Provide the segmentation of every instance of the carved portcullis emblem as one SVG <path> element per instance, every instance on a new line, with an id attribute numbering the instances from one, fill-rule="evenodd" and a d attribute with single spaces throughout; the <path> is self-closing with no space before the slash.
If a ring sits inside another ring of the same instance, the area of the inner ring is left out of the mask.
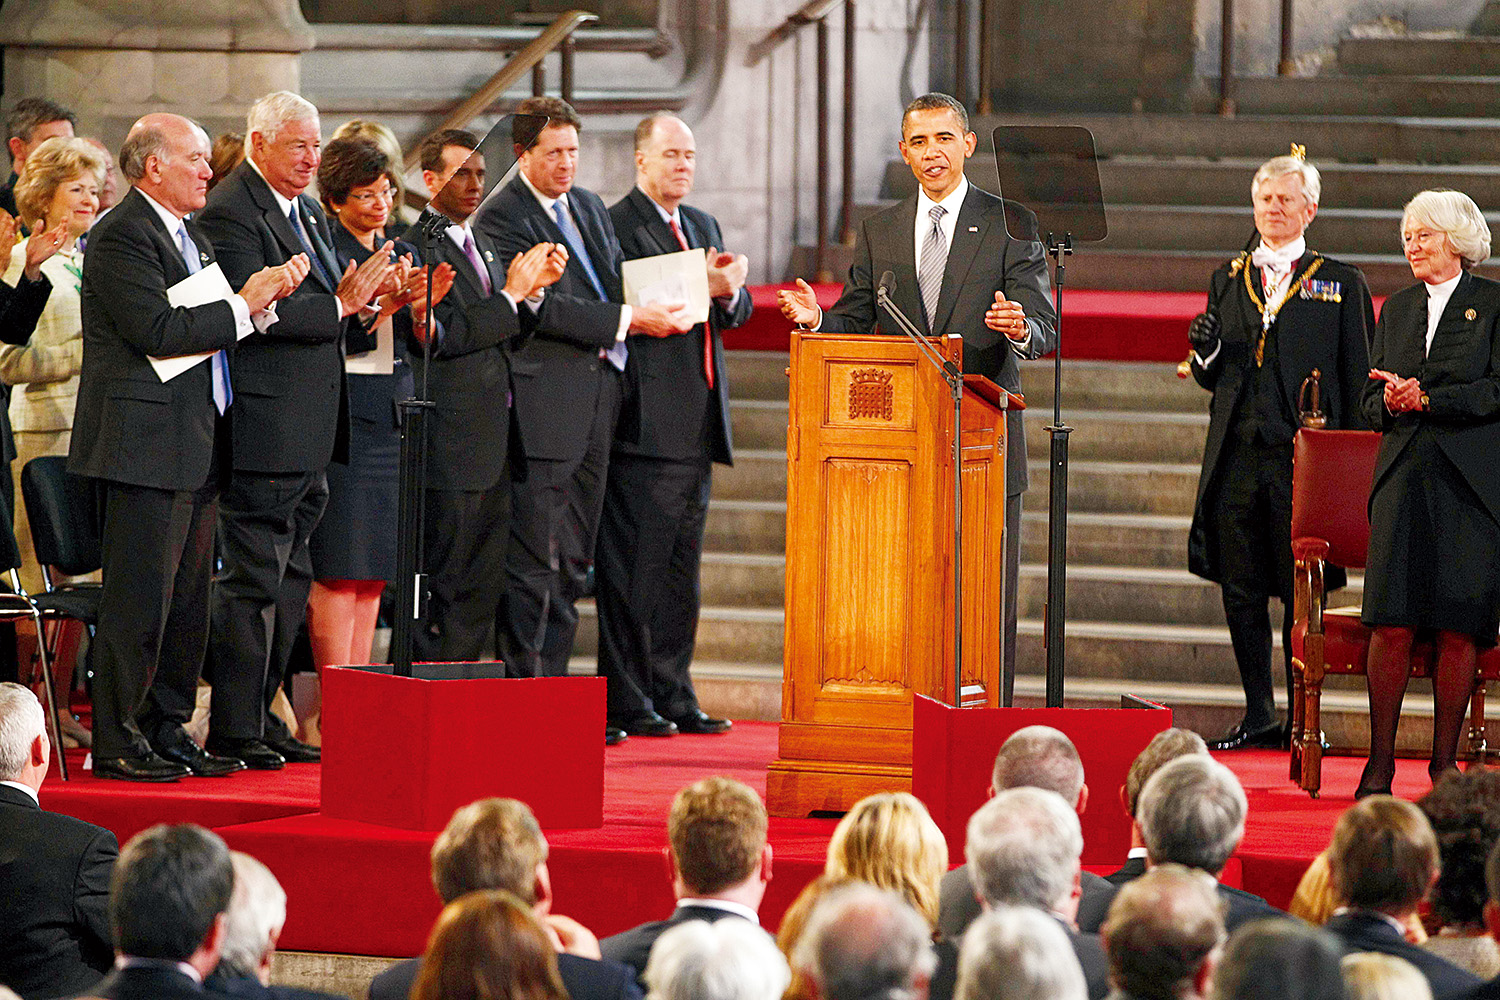
<path id="1" fill-rule="evenodd" d="M 861 368 L 853 371 L 850 376 L 849 391 L 849 419 L 877 419 L 889 421 L 893 418 L 894 393 L 892 384 L 893 372 L 878 368 Z"/>

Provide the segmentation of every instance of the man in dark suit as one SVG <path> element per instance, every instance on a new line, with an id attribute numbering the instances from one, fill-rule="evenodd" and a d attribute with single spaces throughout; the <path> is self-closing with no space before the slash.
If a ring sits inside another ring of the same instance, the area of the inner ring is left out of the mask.
<path id="1" fill-rule="evenodd" d="M 597 195 L 575 185 L 580 121 L 570 105 L 556 98 L 531 98 L 518 105 L 517 113 L 546 115 L 550 122 L 527 147 L 517 134 L 518 176 L 490 200 L 476 218 L 476 228 L 494 238 L 502 259 L 510 259 L 540 243 L 560 243 L 569 250 L 567 268 L 550 290 L 533 336 L 512 359 L 516 411 L 526 448 L 527 478 L 513 493 L 504 621 L 497 622 L 497 644 L 509 670 L 523 676 L 564 675 L 577 626 L 576 599 L 583 594 L 596 541 L 610 448 L 622 399 L 628 332 L 671 337 L 691 327 L 683 305 L 622 306 L 621 253 L 609 216 Z"/>
<path id="2" fill-rule="evenodd" d="M 1190 730 L 1175 727 L 1157 733 L 1131 764 L 1124 784 L 1119 791 L 1121 803 L 1132 820 L 1131 842 L 1126 861 L 1120 869 L 1105 878 L 1112 884 L 1118 887 L 1146 872 L 1146 847 L 1137 818 L 1140 794 L 1149 778 L 1163 766 L 1178 757 L 1193 753 L 1207 754 L 1206 745 L 1201 736 Z"/>
<path id="3" fill-rule="evenodd" d="M 696 325 L 685 337 L 632 337 L 625 381 L 631 422 L 621 421 L 612 448 L 596 556 L 596 597 L 599 625 L 599 673 L 608 679 L 608 716 L 612 724 L 632 734 L 719 733 L 729 730 L 730 722 L 701 712 L 689 672 L 701 603 L 699 577 L 713 462 L 732 464 L 729 390 L 720 331 L 743 324 L 753 308 L 745 285 L 747 258 L 718 251 L 725 243 L 714 216 L 681 203 L 692 190 L 696 143 L 687 125 L 662 111 L 642 120 L 635 132 L 636 187 L 609 211 L 626 260 L 705 248 L 712 305 L 708 322 Z"/>
<path id="4" fill-rule="evenodd" d="M 298 631 L 304 621 L 312 571 L 307 542 L 327 502 L 326 468 L 331 460 L 347 458 L 348 425 L 343 346 L 348 327 L 371 319 L 370 305 L 390 272 L 389 245 L 340 275 L 327 219 L 315 200 L 302 193 L 316 176 L 321 146 L 317 109 L 301 98 L 283 90 L 258 99 L 247 116 L 246 160 L 217 186 L 199 218 L 232 284 L 257 270 L 305 254 L 310 262 L 307 277 L 277 308 L 278 322 L 237 346 L 234 365 L 233 470 L 220 502 L 220 551 L 223 567 L 215 588 L 212 618 L 212 695 L 208 748 L 243 759 L 253 769 L 278 769 L 287 762 L 318 761 L 319 751 L 299 741 L 268 708 L 282 683 Z"/>
<path id="5" fill-rule="evenodd" d="M 560 978 L 571 1000 L 641 1000 L 632 969 L 599 957 L 599 946 L 592 933 L 572 919 L 551 912 L 552 893 L 547 863 L 548 845 L 530 808 L 515 799 L 483 799 L 457 810 L 432 848 L 432 881 L 445 905 L 472 891 L 506 890 L 530 905 L 556 947 Z M 397 963 L 374 977 L 369 986 L 369 1000 L 406 1000 L 420 972 L 420 957 Z"/>
<path id="6" fill-rule="evenodd" d="M 892 302 L 927 336 L 961 335 L 964 339 L 963 370 L 987 376 L 1012 393 L 1020 390 L 1018 359 L 1038 358 L 1055 347 L 1055 316 L 1042 244 L 1015 240 L 1007 235 L 1002 200 L 969 184 L 963 173 L 964 161 L 973 154 L 978 139 L 969 129 L 966 109 L 949 95 L 934 93 L 912 100 L 903 116 L 900 152 L 921 186 L 916 195 L 867 219 L 857 237 L 853 264 L 839 301 L 826 315 L 818 307 L 811 288 L 799 279 L 797 290 L 779 293 L 784 314 L 796 323 L 824 332 L 901 334 L 899 326 L 877 305 L 875 291 L 882 273 L 893 272 Z M 1014 679 L 1022 497 L 1029 483 L 1022 413 L 1012 410 L 1007 415 L 1005 583 L 1002 643 L 1002 704 L 1011 704 Z"/>
<path id="7" fill-rule="evenodd" d="M 965 852 L 972 887 L 985 911 L 1001 906 L 1028 906 L 1053 916 L 1067 933 L 1084 976 L 1090 1000 L 1101 1000 L 1109 991 L 1108 968 L 1098 933 L 1080 933 L 1076 920 L 1081 892 L 1080 881 L 1083 838 L 1077 814 L 1059 794 L 1042 788 L 1022 786 L 1000 791 L 971 817 L 967 829 Z M 956 979 L 958 948 L 956 939 L 945 938 L 937 945 L 938 965 L 932 981 L 931 1000 L 951 1000 Z"/>
<path id="8" fill-rule="evenodd" d="M 1090 798 L 1082 762 L 1073 743 L 1064 733 L 1047 726 L 1028 726 L 1016 731 L 1001 746 L 994 765 L 989 794 L 993 796 L 1009 788 L 1026 787 L 1040 788 L 1057 793 L 1082 817 Z M 941 881 L 939 931 L 945 937 L 957 940 L 982 910 L 966 864 L 948 872 Z M 1080 871 L 1080 896 L 1075 924 L 1084 933 L 1097 933 L 1116 889 L 1107 880 L 1090 872 Z"/>
<path id="9" fill-rule="evenodd" d="M 0 209 L 12 215 L 17 213 L 14 189 L 19 173 L 31 151 L 48 139 L 56 137 L 75 137 L 76 117 L 72 111 L 49 99 L 40 97 L 28 97 L 17 101 L 7 119 L 7 145 L 12 165 L 8 179 L 0 189 Z"/>
<path id="10" fill-rule="evenodd" d="M 643 972 L 653 944 L 666 929 L 689 920 L 715 921 L 730 916 L 759 923 L 758 911 L 771 875 L 772 850 L 766 839 L 768 821 L 765 807 L 755 792 L 739 782 L 724 777 L 706 778 L 676 793 L 668 817 L 669 851 L 673 874 L 673 890 L 678 905 L 666 920 L 647 922 L 600 941 L 602 955 L 629 965 L 639 974 Z"/>
<path id="11" fill-rule="evenodd" d="M 1485 879 L 1488 897 L 1483 909 L 1483 920 L 1491 937 L 1500 944 L 1500 844 L 1490 851 L 1486 860 L 1485 869 Z M 1468 1000 L 1500 1000 L 1500 976 L 1484 983 L 1469 995 Z"/>
<path id="12" fill-rule="evenodd" d="M 1148 997 L 1173 997 L 1182 1000 L 1201 1000 L 1208 995 L 1216 959 L 1226 935 L 1219 896 L 1215 893 L 1213 878 L 1202 872 L 1170 864 L 1153 870 L 1120 889 L 1101 933 L 1109 962 L 1110 1000 L 1131 1000 Z"/>
<path id="13" fill-rule="evenodd" d="M 201 984 L 219 963 L 234 879 L 229 850 L 217 835 L 196 825 L 154 826 L 128 840 L 121 853 L 111 883 L 110 918 L 117 956 L 113 970 L 90 994 L 105 1000 L 200 1000 L 207 995 Z"/>
<path id="14" fill-rule="evenodd" d="M 1146 850 L 1146 867 L 1172 863 L 1203 871 L 1217 879 L 1243 837 L 1249 803 L 1235 774 L 1206 754 L 1193 753 L 1164 764 L 1146 783 L 1140 795 L 1136 819 Z M 1229 932 L 1254 919 L 1289 917 L 1257 895 L 1215 882 L 1225 907 L 1224 923 Z"/>
<path id="15" fill-rule="evenodd" d="M 108 885 L 118 849 L 115 834 L 100 827 L 40 808 L 38 794 L 52 757 L 41 704 L 28 688 L 12 682 L 0 682 L 0 983 L 26 999 L 82 993 L 95 985 L 109 968 L 113 955 L 108 917 Z"/>
<path id="16" fill-rule="evenodd" d="M 1403 927 L 1408 925 L 1438 875 L 1439 853 L 1436 837 L 1425 815 L 1412 803 L 1384 795 L 1372 795 L 1354 804 L 1336 823 L 1328 849 L 1329 879 L 1339 906 L 1325 927 L 1341 940 L 1347 952 L 1377 952 L 1402 958 L 1416 966 L 1429 983 L 1435 1000 L 1451 1000 L 1465 996 L 1482 984 L 1478 977 L 1405 939 Z"/>
<path id="17" fill-rule="evenodd" d="M 284 889 L 266 866 L 248 854 L 235 851 L 230 853 L 234 876 L 234 889 L 226 913 L 224 937 L 219 964 L 205 980 L 204 986 L 211 993 L 248 1000 L 329 1000 L 330 994 L 271 984 L 270 977 L 277 942 L 285 923 L 287 898 Z"/>
<path id="18" fill-rule="evenodd" d="M 1211 419 L 1189 542 L 1189 569 L 1221 585 L 1224 610 L 1246 698 L 1245 716 L 1227 735 L 1209 745 L 1213 750 L 1284 746 L 1287 733 L 1275 715 L 1268 599 L 1279 596 L 1284 608 L 1282 633 L 1288 695 L 1292 691 L 1291 648 L 1293 567 L 1290 536 L 1293 437 L 1302 424 L 1298 391 L 1310 374 L 1320 373 L 1320 407 L 1328 429 L 1363 428 L 1358 406 L 1369 369 L 1367 345 L 1374 323 L 1372 300 L 1359 269 L 1308 250 L 1303 233 L 1319 207 L 1320 181 L 1316 168 L 1297 155 L 1271 159 L 1256 172 L 1251 188 L 1259 244 L 1218 269 L 1210 281 L 1209 309 L 1194 320 L 1189 331 L 1191 373 L 1212 394 Z M 1343 586 L 1342 572 L 1328 586 Z"/>
<path id="19" fill-rule="evenodd" d="M 436 263 L 446 262 L 456 274 L 452 289 L 435 307 L 438 326 L 429 368 L 419 356 L 414 363 L 434 405 L 428 421 L 424 543 L 431 594 L 426 620 L 414 639 L 414 658 L 424 661 L 470 661 L 479 659 L 505 598 L 512 473 L 525 469 L 517 422 L 511 419 L 513 389 L 509 355 L 535 324 L 535 310 L 521 304 L 559 278 L 567 252 L 553 244 L 539 244 L 509 263 L 488 235 L 475 231 L 469 221 L 483 198 L 486 163 L 476 136 L 461 130 L 443 130 L 426 139 L 418 152 L 431 201 L 425 214 L 403 239 L 426 249 L 423 233 L 436 213 L 446 224 L 435 244 Z"/>
<path id="20" fill-rule="evenodd" d="M 94 646 L 93 751 L 97 777 L 166 782 L 191 773 L 210 775 L 240 770 L 243 762 L 202 752 L 181 727 L 190 717 L 207 640 L 215 510 L 221 474 L 228 471 L 226 415 L 232 402 L 226 348 L 272 318 L 266 309 L 306 274 L 305 258 L 241 275 L 238 295 L 190 308 L 172 308 L 167 290 L 215 261 L 209 239 L 184 216 L 203 207 L 209 171 L 209 140 L 201 129 L 177 115 L 148 115 L 134 125 L 121 150 L 122 172 L 134 187 L 94 230 L 82 277 L 83 360 L 69 462 L 69 471 L 103 481 L 102 565 L 105 579 Z M 165 382 L 152 367 L 151 358 L 217 352 Z"/>

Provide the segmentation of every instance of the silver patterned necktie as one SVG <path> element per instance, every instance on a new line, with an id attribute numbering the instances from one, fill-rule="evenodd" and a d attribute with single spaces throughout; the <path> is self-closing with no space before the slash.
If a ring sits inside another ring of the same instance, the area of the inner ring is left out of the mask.
<path id="1" fill-rule="evenodd" d="M 942 205 L 935 205 L 928 211 L 933 224 L 924 239 L 918 273 L 918 281 L 927 321 L 928 332 L 931 333 L 935 324 L 936 310 L 943 279 L 948 249 L 941 227 L 940 220 L 947 211 Z"/>

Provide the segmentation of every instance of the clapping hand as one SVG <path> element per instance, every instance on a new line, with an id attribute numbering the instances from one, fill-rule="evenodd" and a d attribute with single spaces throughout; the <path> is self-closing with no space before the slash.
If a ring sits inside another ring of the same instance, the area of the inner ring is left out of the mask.
<path id="1" fill-rule="evenodd" d="M 52 228 L 44 230 L 40 228 L 32 233 L 26 242 L 24 273 L 28 280 L 35 281 L 40 278 L 40 265 L 60 250 L 68 235 L 68 222 L 66 218 Z M 10 220 L 13 229 L 15 220 Z M 10 240 L 15 240 L 13 231 Z M 0 210 L 0 215 L 7 214 Z"/>
<path id="2" fill-rule="evenodd" d="M 430 335 L 427 306 L 428 302 L 427 295 L 429 280 L 426 268 L 418 268 L 415 273 L 412 286 L 413 296 L 410 301 L 414 332 L 419 341 L 425 343 Z M 452 287 L 456 273 L 452 266 L 446 262 L 441 262 L 431 271 L 431 302 L 434 306 L 442 300 Z"/>
<path id="3" fill-rule="evenodd" d="M 735 295 L 745 283 L 748 273 L 748 259 L 745 255 L 723 252 L 711 247 L 706 252 L 709 293 L 712 298 L 727 298 Z"/>
<path id="4" fill-rule="evenodd" d="M 357 313 L 373 300 L 397 266 L 390 261 L 393 242 L 387 241 L 362 263 L 357 266 L 351 260 L 340 280 L 335 294 L 343 305 L 345 315 Z"/>
<path id="5" fill-rule="evenodd" d="M 802 279 L 798 278 L 794 289 L 777 291 L 778 303 L 785 317 L 800 327 L 811 327 L 819 321 L 821 314 L 813 289 Z"/>
<path id="6" fill-rule="evenodd" d="M 262 268 L 249 278 L 239 292 L 252 314 L 261 312 L 274 302 L 291 294 L 307 276 L 310 266 L 307 253 L 299 253 L 280 265 Z"/>
<path id="7" fill-rule="evenodd" d="M 512 259 L 507 270 L 506 280 L 503 290 L 518 303 L 533 296 L 558 279 L 566 265 L 566 251 L 556 244 L 548 243 L 538 243 Z M 562 256 L 558 259 L 559 251 Z"/>
<path id="8" fill-rule="evenodd" d="M 1390 372 L 1371 368 L 1370 378 L 1385 380 L 1383 399 L 1387 410 L 1393 414 L 1423 410 L 1421 385 L 1416 378 L 1405 378 Z"/>

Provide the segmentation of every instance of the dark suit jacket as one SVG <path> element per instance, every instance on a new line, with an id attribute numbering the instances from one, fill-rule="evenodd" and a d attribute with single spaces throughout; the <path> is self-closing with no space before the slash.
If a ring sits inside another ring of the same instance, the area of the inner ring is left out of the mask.
<path id="1" fill-rule="evenodd" d="M 1272 906 L 1261 897 L 1218 882 L 1216 889 L 1225 906 L 1224 917 L 1227 931 L 1232 931 L 1241 925 L 1252 920 L 1264 918 L 1291 918 L 1289 914 Z M 1107 877 L 1107 881 L 1118 888 L 1144 874 L 1147 869 L 1146 859 L 1142 857 L 1129 858 L 1123 867 Z"/>
<path id="2" fill-rule="evenodd" d="M 1105 877 L 1107 881 L 1117 887 L 1121 886 L 1145 873 L 1147 869 L 1145 856 L 1127 858 L 1125 864 L 1115 872 Z"/>
<path id="3" fill-rule="evenodd" d="M 52 286 L 44 273 L 34 282 L 21 276 L 15 288 L 0 282 L 0 343 L 23 345 L 27 342 L 45 308 Z M 0 463 L 10 463 L 16 456 L 8 408 L 10 386 L 6 386 L 0 393 Z"/>
<path id="4" fill-rule="evenodd" d="M 1333 916 L 1326 925 L 1327 929 L 1340 939 L 1347 952 L 1377 952 L 1403 958 L 1417 967 L 1428 981 L 1436 1000 L 1454 1000 L 1471 992 L 1482 983 L 1476 976 L 1409 942 L 1392 926 L 1378 915 L 1356 911 Z"/>
<path id="5" fill-rule="evenodd" d="M 723 918 L 737 916 L 729 911 L 717 908 L 686 905 L 677 907 L 668 919 L 646 923 L 600 940 L 601 952 L 605 958 L 622 963 L 634 969 L 638 977 L 644 971 L 651 949 L 658 937 L 673 926 L 692 920 L 700 920 L 711 923 Z"/>
<path id="6" fill-rule="evenodd" d="M 89 991 L 88 995 L 106 1000 L 203 1000 L 216 996 L 175 968 L 164 965 L 152 965 L 113 970 L 97 987 Z"/>
<path id="7" fill-rule="evenodd" d="M 357 315 L 339 321 L 339 305 L 332 288 L 314 268 L 295 292 L 275 304 L 278 321 L 264 333 L 252 334 L 239 343 L 231 361 L 233 461 L 235 470 L 260 473 L 319 472 L 333 459 L 347 461 L 348 423 L 343 344 L 348 324 L 358 323 Z M 197 220 L 213 243 L 230 286 L 237 288 L 262 267 L 279 265 L 304 250 L 269 186 L 247 160 L 215 187 Z M 335 282 L 340 273 L 332 248 L 332 234 L 323 210 L 305 193 L 295 200 L 318 259 Z"/>
<path id="8" fill-rule="evenodd" d="M 1084 976 L 1089 1000 L 1102 1000 L 1110 992 L 1108 959 L 1098 934 L 1080 933 L 1064 926 Z M 957 939 L 944 938 L 933 946 L 939 959 L 929 987 L 929 1000 L 953 1000 L 956 984 L 959 944 Z"/>
<path id="9" fill-rule="evenodd" d="M 1430 352 L 1423 358 L 1427 318 L 1425 285 L 1419 283 L 1388 298 L 1376 328 L 1371 365 L 1406 377 L 1416 376 L 1430 399 L 1430 411 L 1393 416 L 1383 407 L 1383 384 L 1370 379 L 1364 388 L 1363 413 L 1370 426 L 1384 432 L 1376 464 L 1373 492 L 1383 487 L 1420 425 L 1432 427 L 1437 443 L 1488 508 L 1491 518 L 1500 519 L 1500 402 L 1500 283 L 1464 272 L 1440 319 Z"/>
<path id="10" fill-rule="evenodd" d="M 597 194 L 575 186 L 567 195 L 581 235 L 607 297 L 601 300 L 575 255 L 560 280 L 546 290 L 543 307 L 532 338 L 512 356 L 516 417 L 523 429 L 527 457 L 559 461 L 577 461 L 587 449 L 603 367 L 610 365 L 597 354 L 615 344 L 623 298 L 619 269 L 623 257 L 609 216 Z M 563 234 L 518 175 L 483 207 L 472 222 L 475 228 L 494 239 L 500 260 L 506 262 L 540 242 L 566 243 Z"/>
<path id="11" fill-rule="evenodd" d="M 1273 323 L 1279 382 L 1294 428 L 1298 389 L 1314 368 L 1319 369 L 1322 407 L 1329 429 L 1360 428 L 1359 401 L 1369 377 L 1368 339 L 1374 322 L 1372 301 L 1362 273 L 1355 267 L 1324 256 L 1311 281 L 1339 283 L 1338 302 L 1294 295 L 1282 307 Z M 1260 270 L 1245 262 L 1231 275 L 1232 261 L 1220 267 L 1210 279 L 1210 307 L 1221 317 L 1221 348 L 1206 368 L 1193 357 L 1191 367 L 1198 384 L 1213 393 L 1210 408 L 1211 417 L 1189 541 L 1189 568 L 1195 574 L 1217 582 L 1222 578 L 1218 564 L 1219 542 L 1213 516 L 1227 439 L 1250 377 L 1258 370 L 1253 356 L 1264 322 L 1245 288 L 1245 267 L 1258 296 L 1264 301 Z M 1308 251 L 1294 268 L 1294 282 L 1307 272 L 1320 255 Z M 1336 579 L 1324 581 L 1330 588 L 1344 584 L 1341 570 Z"/>
<path id="12" fill-rule="evenodd" d="M 571 1000 L 640 1000 L 642 993 L 637 985 L 633 969 L 608 959 L 594 960 L 567 954 L 558 954 L 559 975 Z M 367 1000 L 407 1000 L 419 974 L 421 958 L 414 958 L 396 964 L 375 976 L 370 984 Z"/>
<path id="13" fill-rule="evenodd" d="M 109 881 L 119 848 L 113 832 L 68 816 L 43 810 L 21 790 L 0 785 L 0 981 L 25 999 L 69 995 L 91 988 L 110 967 L 113 958 L 108 917 Z"/>
<path id="14" fill-rule="evenodd" d="M 997 289 L 1023 306 L 1032 335 L 1024 356 L 1031 359 L 1052 351 L 1056 341 L 1056 323 L 1044 251 L 1039 243 L 1012 240 L 1006 232 L 1002 200 L 971 184 L 958 214 L 932 329 L 928 329 L 917 280 L 915 238 L 917 194 L 866 219 L 857 235 L 853 264 L 839 301 L 824 314 L 820 330 L 827 332 L 866 333 L 873 331 L 903 336 L 900 329 L 876 304 L 875 286 L 884 271 L 891 270 L 896 280 L 891 299 L 923 333 L 934 336 L 956 333 L 964 338 L 963 370 L 987 376 L 1012 393 L 1021 391 L 1017 353 L 1006 336 L 985 327 L 984 318 Z M 1028 484 L 1024 430 L 1021 411 L 1007 413 L 1007 492 L 1012 495 L 1025 491 Z"/>
<path id="15" fill-rule="evenodd" d="M 743 289 L 731 300 L 714 300 L 708 322 L 679 337 L 629 337 L 630 360 L 626 371 L 628 391 L 637 401 L 639 431 L 618 437 L 614 449 L 623 453 L 661 459 L 690 460 L 705 458 L 732 465 L 732 445 L 728 381 L 725 371 L 721 331 L 743 325 L 753 309 L 748 289 Z M 680 244 L 650 198 L 637 187 L 609 210 L 626 260 L 680 252 Z M 683 204 L 678 208 L 689 247 L 724 249 L 723 235 L 713 215 Z M 709 337 L 715 385 L 711 391 L 704 376 L 704 338 Z"/>
<path id="16" fill-rule="evenodd" d="M 133 189 L 92 229 L 82 282 L 83 358 L 68 469 L 76 474 L 165 490 L 195 490 L 205 485 L 213 457 L 217 413 L 212 399 L 211 364 L 205 361 L 164 384 L 149 364 L 148 356 L 173 356 L 231 347 L 236 341 L 236 324 L 230 306 L 222 301 L 188 309 L 171 308 L 166 290 L 189 275 L 175 241 L 145 197 Z M 187 229 L 202 254 L 211 262 L 215 251 L 207 236 L 189 220 Z"/>
<path id="17" fill-rule="evenodd" d="M 227 975 L 221 968 L 205 979 L 204 987 L 207 992 L 223 997 L 235 997 L 247 1000 L 334 1000 L 336 995 L 281 985 L 265 986 L 256 978 Z"/>
<path id="18" fill-rule="evenodd" d="M 491 237 L 475 229 L 475 241 L 491 280 L 492 295 L 485 296 L 477 273 L 465 253 L 445 234 L 440 234 L 433 247 L 437 263 L 447 261 L 455 271 L 454 285 L 434 310 L 440 330 L 427 376 L 427 392 L 436 405 L 429 417 L 427 486 L 432 489 L 478 491 L 494 488 L 506 472 L 508 456 L 518 472 L 524 468 L 524 452 L 519 436 L 519 421 L 513 420 L 507 401 L 514 394 L 510 355 L 536 323 L 530 309 L 523 305 L 518 312 L 500 292 L 505 283 L 509 259 L 502 254 Z M 420 231 L 426 215 L 402 237 L 426 252 L 426 245 Z M 423 361 L 418 351 L 412 355 L 420 385 Z"/>
<path id="19" fill-rule="evenodd" d="M 1489 981 L 1485 982 L 1465 997 L 1465 1000 L 1500 1000 L 1500 977 Z"/>
<path id="20" fill-rule="evenodd" d="M 966 864 L 947 872 L 941 882 L 940 897 L 939 931 L 946 938 L 960 938 L 969 925 L 983 912 L 973 890 Z M 1086 933 L 1098 933 L 1117 888 L 1105 879 L 1091 872 L 1083 871 L 1080 875 L 1081 897 L 1076 921 L 1080 930 Z"/>

